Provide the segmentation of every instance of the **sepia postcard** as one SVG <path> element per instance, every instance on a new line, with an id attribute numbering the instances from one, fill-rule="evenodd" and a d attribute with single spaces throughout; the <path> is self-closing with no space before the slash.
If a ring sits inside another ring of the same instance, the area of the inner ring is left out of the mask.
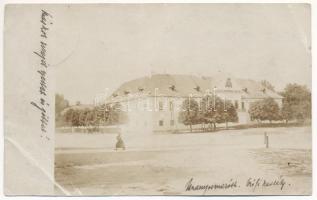
<path id="1" fill-rule="evenodd" d="M 188 196 L 241 195 L 312 195 L 312 106 L 311 9 L 310 4 L 301 3 L 291 4 L 162 4 L 9 4 L 5 6 L 4 26 L 4 189 L 6 195 L 98 196 L 129 195 L 184 195 Z"/>

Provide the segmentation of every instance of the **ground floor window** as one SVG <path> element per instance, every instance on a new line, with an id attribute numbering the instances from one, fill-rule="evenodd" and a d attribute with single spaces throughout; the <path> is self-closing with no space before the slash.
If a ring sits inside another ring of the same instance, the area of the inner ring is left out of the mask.
<path id="1" fill-rule="evenodd" d="M 170 126 L 174 126 L 174 120 L 170 120 Z"/>
<path id="2" fill-rule="evenodd" d="M 164 125 L 164 121 L 163 120 L 159 120 L 159 126 L 163 126 Z"/>

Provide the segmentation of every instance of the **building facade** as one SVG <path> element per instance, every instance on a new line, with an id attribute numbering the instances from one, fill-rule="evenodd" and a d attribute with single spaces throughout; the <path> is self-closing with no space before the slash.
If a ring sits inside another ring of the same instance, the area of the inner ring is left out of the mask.
<path id="1" fill-rule="evenodd" d="M 111 104 L 120 103 L 122 111 L 127 114 L 128 121 L 125 125 L 128 130 L 138 130 L 141 132 L 170 131 L 187 130 L 189 127 L 178 121 L 179 111 L 184 100 L 190 98 L 195 99 L 198 103 L 205 95 L 214 95 L 219 97 L 224 100 L 229 101 L 235 106 L 238 116 L 238 124 L 248 124 L 251 120 L 248 112 L 251 103 L 269 97 L 273 98 L 281 108 L 282 102 L 282 97 L 275 92 L 265 87 L 260 83 L 256 81 L 247 79 L 240 79 L 225 77 L 201 77 L 189 75 L 156 74 L 148 77 L 144 77 L 124 83 L 106 100 L 106 104 Z M 201 125 L 194 125 L 194 128 L 199 128 Z"/>

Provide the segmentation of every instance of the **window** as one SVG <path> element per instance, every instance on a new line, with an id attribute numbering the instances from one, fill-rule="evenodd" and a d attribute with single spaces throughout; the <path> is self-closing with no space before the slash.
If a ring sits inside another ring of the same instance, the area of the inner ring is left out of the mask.
<path id="1" fill-rule="evenodd" d="M 144 111 L 148 110 L 147 109 L 147 104 L 146 101 L 143 105 L 144 107 Z"/>
<path id="2" fill-rule="evenodd" d="M 173 91 L 177 90 L 175 89 L 175 85 L 171 85 L 169 88 Z"/>
<path id="3" fill-rule="evenodd" d="M 164 125 L 164 121 L 163 120 L 159 120 L 159 126 L 163 126 Z"/>
<path id="4" fill-rule="evenodd" d="M 235 108 L 238 109 L 239 108 L 238 103 L 237 99 L 236 101 L 235 99 Z"/>
<path id="5" fill-rule="evenodd" d="M 244 110 L 245 110 L 245 107 L 244 102 L 241 102 L 241 109 Z"/>
<path id="6" fill-rule="evenodd" d="M 174 106 L 172 101 L 170 101 L 169 106 L 170 111 L 173 111 L 174 110 Z"/>
<path id="7" fill-rule="evenodd" d="M 163 102 L 161 100 L 159 103 L 159 110 L 162 111 L 163 109 Z"/>
<path id="8" fill-rule="evenodd" d="M 174 126 L 174 122 L 175 124 L 174 120 L 170 120 L 170 126 Z"/>

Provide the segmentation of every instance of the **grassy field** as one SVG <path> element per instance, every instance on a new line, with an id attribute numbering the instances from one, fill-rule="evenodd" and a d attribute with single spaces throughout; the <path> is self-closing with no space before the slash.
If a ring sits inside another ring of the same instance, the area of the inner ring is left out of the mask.
<path id="1" fill-rule="evenodd" d="M 230 130 L 208 133 L 164 134 L 155 134 L 141 135 L 137 133 L 122 136 L 127 148 L 125 151 L 114 151 L 116 134 L 56 134 L 55 177 L 57 182 L 73 195 L 192 195 L 251 194 L 310 194 L 312 181 L 311 156 L 311 127 L 280 127 L 276 128 L 257 128 L 238 130 Z M 185 190 L 189 183 L 193 186 L 211 186 L 234 183 L 234 187 L 210 189 Z M 264 131 L 269 135 L 269 148 L 265 148 L 264 141 Z M 56 194 L 62 194 L 60 190 L 56 190 Z"/>

